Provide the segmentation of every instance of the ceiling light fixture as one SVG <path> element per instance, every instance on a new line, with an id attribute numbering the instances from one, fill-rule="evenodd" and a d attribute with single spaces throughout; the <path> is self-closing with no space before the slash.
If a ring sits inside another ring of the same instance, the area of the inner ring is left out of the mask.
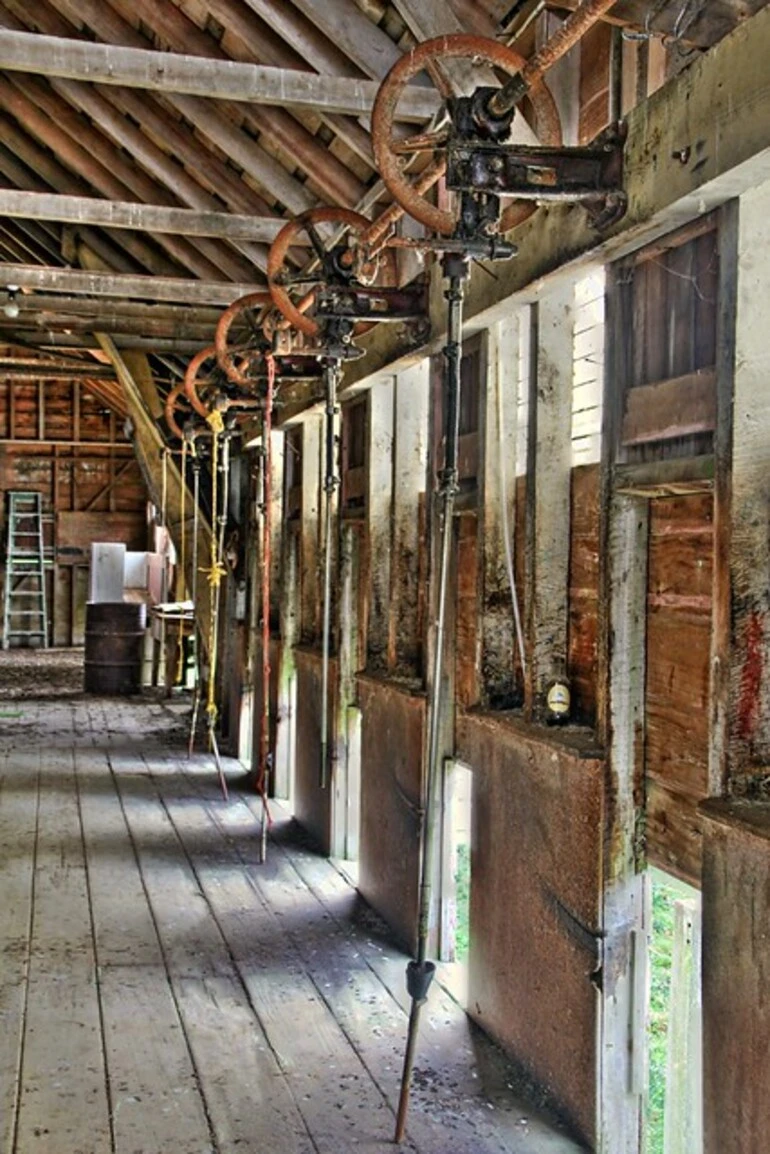
<path id="1" fill-rule="evenodd" d="M 19 286 L 13 285 L 7 286 L 7 298 L 3 306 L 3 311 L 5 316 L 10 319 L 14 319 L 18 317 L 20 311 L 19 304 L 16 298 L 19 291 Z"/>

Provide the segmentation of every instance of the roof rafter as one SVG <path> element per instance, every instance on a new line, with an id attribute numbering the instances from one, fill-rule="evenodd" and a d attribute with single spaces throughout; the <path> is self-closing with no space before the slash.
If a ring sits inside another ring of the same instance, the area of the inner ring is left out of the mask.
<path id="1" fill-rule="evenodd" d="M 245 239 L 270 244 L 286 222 L 282 218 L 195 210 L 159 205 L 9 189 L 0 189 L 0 216 L 21 219 L 92 225 L 121 229 L 153 231 L 191 236 L 205 236 L 229 239 Z M 298 240 L 298 244 L 309 243 L 303 233 Z"/>
<path id="2" fill-rule="evenodd" d="M 124 297 L 135 299 L 173 301 L 192 304 L 228 305 L 240 296 L 265 288 L 257 282 L 240 283 L 114 273 L 11 263 L 0 263 L 0 286 L 15 285 L 23 288 L 42 289 L 46 291 Z"/>
<path id="3" fill-rule="evenodd" d="M 156 91 L 254 103 L 303 106 L 358 116 L 371 112 L 378 85 L 370 81 L 333 77 L 231 61 L 113 46 L 4 29 L 0 33 L 0 65 L 3 69 L 111 85 L 122 85 Z M 429 89 L 414 87 L 405 92 L 399 106 L 399 117 L 405 120 L 424 121 L 436 111 L 438 101 Z"/>

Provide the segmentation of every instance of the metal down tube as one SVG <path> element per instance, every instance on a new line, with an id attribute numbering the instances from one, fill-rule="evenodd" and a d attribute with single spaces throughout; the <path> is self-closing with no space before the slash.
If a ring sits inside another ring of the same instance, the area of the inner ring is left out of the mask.
<path id="1" fill-rule="evenodd" d="M 458 485 L 458 449 L 460 412 L 462 308 L 465 282 L 469 275 L 469 257 L 458 254 L 446 254 L 443 260 L 443 268 L 449 282 L 445 295 L 448 302 L 447 342 L 444 348 L 445 364 L 444 393 L 444 427 L 445 437 L 444 466 L 439 479 L 440 519 L 440 569 L 429 709 L 429 730 L 427 771 L 421 851 L 417 956 L 407 967 L 407 988 L 412 998 L 394 1141 L 401 1144 L 404 1137 L 421 1008 L 425 1001 L 435 970 L 435 964 L 426 960 L 432 900 L 432 888 L 437 846 L 439 814 L 437 805 L 441 770 L 441 730 L 444 699 L 444 659 L 447 599 L 454 529 L 453 517 Z"/>
<path id="2" fill-rule="evenodd" d="M 195 672 L 195 684 L 188 745 L 188 759 L 193 755 L 201 697 L 201 663 L 202 641 L 197 611 L 198 561 L 198 546 L 200 519 L 200 476 L 201 462 L 193 443 L 193 530 L 191 596 L 194 616 Z"/>
<path id="3" fill-rule="evenodd" d="M 522 70 L 493 95 L 487 105 L 488 112 L 494 117 L 502 117 L 511 112 L 535 83 L 539 82 L 546 71 L 579 41 L 592 26 L 613 6 L 616 0 L 586 0 L 569 15 L 559 29 L 527 63 Z"/>
<path id="4" fill-rule="evenodd" d="M 319 784 L 323 790 L 328 786 L 328 755 L 329 727 L 328 723 L 332 580 L 332 518 L 334 495 L 338 482 L 335 466 L 335 423 L 337 390 L 338 362 L 329 357 L 324 365 L 326 398 L 325 415 L 325 448 L 324 554 L 323 559 L 324 569 L 323 592 L 321 707 L 320 766 Z"/>

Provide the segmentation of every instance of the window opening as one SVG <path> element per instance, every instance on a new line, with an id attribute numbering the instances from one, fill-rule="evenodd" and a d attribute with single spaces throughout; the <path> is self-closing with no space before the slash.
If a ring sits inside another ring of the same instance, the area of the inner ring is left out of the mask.
<path id="1" fill-rule="evenodd" d="M 284 470 L 285 517 L 287 521 L 301 520 L 302 502 L 303 461 L 302 456 L 302 426 L 287 431 L 285 435 Z"/>
<path id="2" fill-rule="evenodd" d="M 471 923 L 472 817 L 472 769 L 463 763 L 446 760 L 444 774 L 444 847 L 442 877 L 442 909 L 440 955 L 441 960 L 450 964 L 445 967 L 445 982 L 458 1002 L 465 1006 L 467 999 L 467 980 L 469 960 L 472 948 Z"/>
<path id="3" fill-rule="evenodd" d="M 622 362 L 619 368 L 624 396 L 620 436 L 620 460 L 633 464 L 687 457 L 692 458 L 712 454 L 716 417 L 716 346 L 719 269 L 718 236 L 715 217 L 709 217 L 627 260 L 621 270 L 621 315 L 618 320 L 623 333 Z"/>
<path id="4" fill-rule="evenodd" d="M 702 1073 L 701 1050 L 702 1021 L 700 948 L 701 932 L 701 899 L 698 891 L 661 870 L 653 869 L 648 872 L 651 912 L 649 938 L 649 1003 L 647 1019 L 648 1089 L 646 1101 L 646 1131 L 645 1154 L 702 1154 Z"/>
<path id="5" fill-rule="evenodd" d="M 367 502 L 367 450 L 368 428 L 368 397 L 343 407 L 342 418 L 341 510 L 344 517 L 360 517 L 365 515 Z"/>

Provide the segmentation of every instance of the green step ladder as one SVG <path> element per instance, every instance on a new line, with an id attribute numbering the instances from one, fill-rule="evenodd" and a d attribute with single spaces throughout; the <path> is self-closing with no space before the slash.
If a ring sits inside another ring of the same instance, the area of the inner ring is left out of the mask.
<path id="1" fill-rule="evenodd" d="M 40 492 L 10 491 L 7 495 L 7 545 L 4 590 L 3 634 L 2 645 L 5 650 L 15 645 L 46 648 L 48 644 L 48 626 L 45 573 L 45 557 L 43 529 L 42 498 Z"/>

